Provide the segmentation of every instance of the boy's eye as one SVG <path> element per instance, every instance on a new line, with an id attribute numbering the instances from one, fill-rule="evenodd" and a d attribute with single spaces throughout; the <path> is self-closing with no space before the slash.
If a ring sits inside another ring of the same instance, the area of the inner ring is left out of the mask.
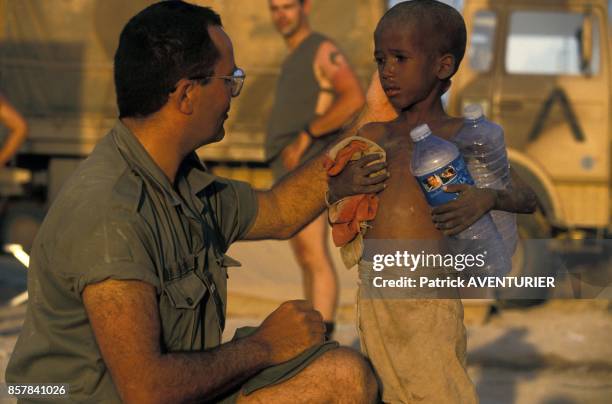
<path id="1" fill-rule="evenodd" d="M 384 63 L 384 59 L 379 57 L 375 57 L 374 60 L 375 60 L 376 64 L 380 65 Z"/>
<path id="2" fill-rule="evenodd" d="M 404 62 L 407 58 L 404 56 L 400 55 L 396 55 L 395 57 L 398 62 Z"/>

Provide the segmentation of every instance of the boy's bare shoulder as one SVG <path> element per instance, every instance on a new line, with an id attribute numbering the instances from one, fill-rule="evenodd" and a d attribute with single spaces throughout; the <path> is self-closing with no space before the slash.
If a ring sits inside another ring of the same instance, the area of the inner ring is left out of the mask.
<path id="1" fill-rule="evenodd" d="M 448 125 L 452 128 L 452 129 L 457 130 L 463 126 L 464 122 L 464 118 L 460 117 L 449 117 Z"/>
<path id="2" fill-rule="evenodd" d="M 448 116 L 440 125 L 436 127 L 432 127 L 432 130 L 439 136 L 441 136 L 446 139 L 450 139 L 456 135 L 464 124 L 464 119 L 459 117 L 452 117 Z"/>
<path id="3" fill-rule="evenodd" d="M 358 130 L 357 135 L 366 138 L 375 142 L 379 143 L 384 141 L 388 132 L 388 124 L 384 122 L 372 122 L 363 126 Z"/>

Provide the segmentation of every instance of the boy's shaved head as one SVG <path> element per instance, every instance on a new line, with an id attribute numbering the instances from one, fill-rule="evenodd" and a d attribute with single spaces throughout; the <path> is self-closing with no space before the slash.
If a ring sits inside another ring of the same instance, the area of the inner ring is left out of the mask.
<path id="1" fill-rule="evenodd" d="M 386 12 L 377 25 L 376 33 L 385 28 L 392 28 L 418 34 L 419 44 L 426 53 L 434 52 L 440 55 L 449 53 L 455 57 L 455 67 L 453 75 L 457 70 L 465 52 L 466 42 L 466 29 L 464 21 L 459 12 L 450 6 L 435 0 L 412 0 L 397 4 Z"/>

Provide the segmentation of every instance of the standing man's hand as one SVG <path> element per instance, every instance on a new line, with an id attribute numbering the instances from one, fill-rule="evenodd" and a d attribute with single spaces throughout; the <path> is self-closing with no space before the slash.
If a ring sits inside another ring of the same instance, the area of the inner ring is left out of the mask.
<path id="1" fill-rule="evenodd" d="M 304 154 L 310 145 L 312 141 L 309 135 L 305 132 L 301 132 L 295 140 L 283 149 L 281 156 L 284 167 L 288 170 L 292 170 L 298 166 L 301 159 Z"/>
<path id="2" fill-rule="evenodd" d="M 328 180 L 329 189 L 328 194 L 328 202 L 333 203 L 345 197 L 358 194 L 377 193 L 381 191 L 385 188 L 385 181 L 389 178 L 389 174 L 386 169 L 387 165 L 386 162 L 373 163 L 382 157 L 378 154 L 372 154 L 363 157 L 358 160 L 349 162 L 341 172 L 334 176 L 330 176 Z M 371 175 L 380 171 L 377 175 Z"/>
<path id="3" fill-rule="evenodd" d="M 266 346 L 270 356 L 270 366 L 288 361 L 311 347 L 324 342 L 325 328 L 321 314 L 317 311 L 313 310 L 311 304 L 301 299 L 284 303 L 267 317 L 252 338 Z"/>

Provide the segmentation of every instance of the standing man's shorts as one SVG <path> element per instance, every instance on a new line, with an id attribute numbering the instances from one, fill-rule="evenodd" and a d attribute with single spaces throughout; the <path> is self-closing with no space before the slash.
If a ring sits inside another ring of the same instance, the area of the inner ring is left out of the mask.
<path id="1" fill-rule="evenodd" d="M 384 297 L 382 290 L 364 284 L 373 275 L 372 264 L 362 260 L 359 264 L 360 282 L 357 299 L 357 322 L 362 352 L 369 358 L 379 379 L 384 403 L 412 403 L 427 404 L 478 403 L 476 390 L 466 371 L 466 332 L 463 322 L 463 307 L 460 299 L 412 298 L 394 298 Z"/>
<path id="2" fill-rule="evenodd" d="M 272 172 L 274 181 L 274 183 L 276 183 L 282 178 L 288 174 L 289 172 L 285 167 L 283 163 L 282 159 L 280 155 L 279 155 L 270 161 L 270 168 Z M 302 163 L 301 161 L 300 164 Z"/>
<path id="3" fill-rule="evenodd" d="M 282 383 L 296 375 L 325 353 L 338 347 L 340 345 L 335 341 L 329 341 L 313 347 L 305 351 L 296 357 L 288 361 L 278 365 L 269 367 L 261 371 L 219 401 L 218 404 L 228 404 L 235 403 L 241 394 L 248 395 L 260 389 Z M 243 327 L 237 329 L 232 341 L 251 335 L 257 330 L 257 327 Z"/>
<path id="4" fill-rule="evenodd" d="M 321 138 L 316 138 L 306 151 L 304 153 L 299 162 L 300 165 L 314 157 L 319 155 L 331 145 L 337 141 L 338 137 L 337 133 L 334 133 Z M 282 160 L 281 153 L 279 153 L 268 162 L 272 171 L 275 183 L 282 178 L 287 175 L 290 171 L 285 168 Z"/>

